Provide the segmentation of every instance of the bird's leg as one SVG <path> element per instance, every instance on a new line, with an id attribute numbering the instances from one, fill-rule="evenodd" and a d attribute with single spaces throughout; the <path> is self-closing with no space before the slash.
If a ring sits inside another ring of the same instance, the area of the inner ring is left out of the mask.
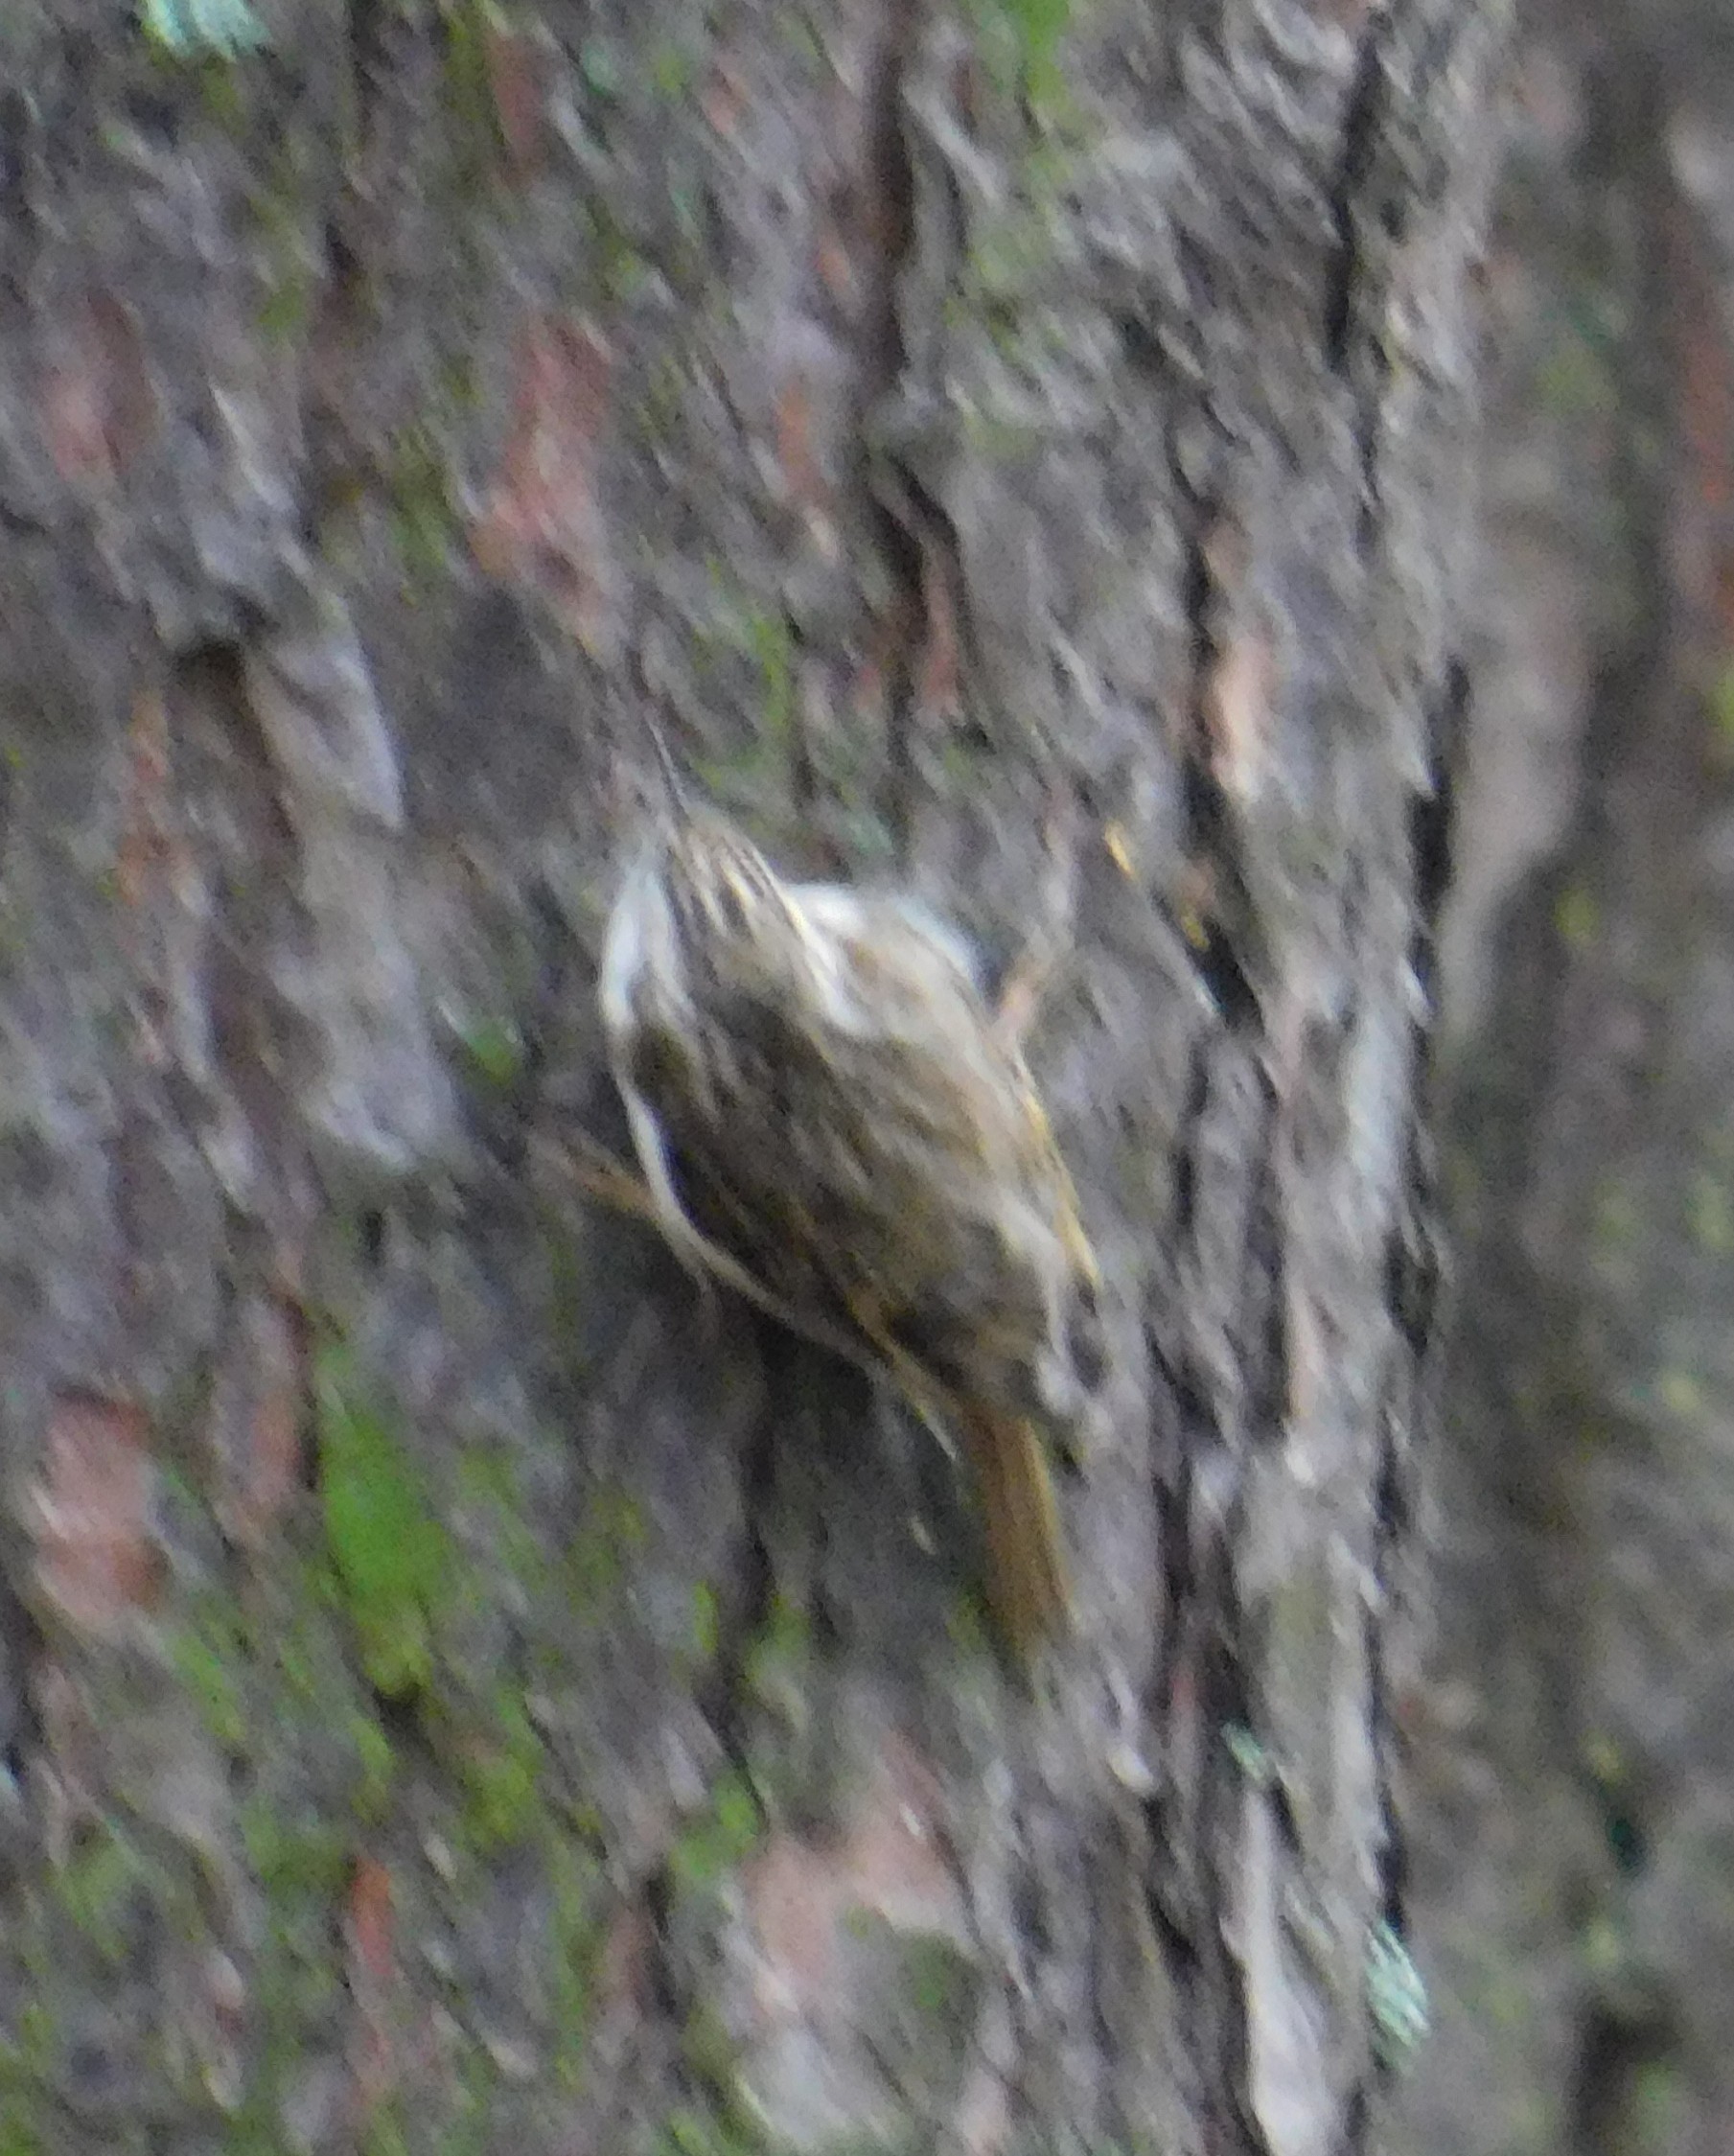
<path id="1" fill-rule="evenodd" d="M 556 1165 L 585 1195 L 613 1210 L 653 1226 L 670 1246 L 697 1292 L 701 1322 L 707 1344 L 714 1346 L 722 1336 L 722 1323 L 714 1280 L 694 1253 L 669 1237 L 664 1202 L 652 1183 L 582 1131 L 570 1139 L 558 1142 L 542 1138 L 537 1149 Z"/>
<path id="2" fill-rule="evenodd" d="M 956 1459 L 956 1449 L 935 1389 L 913 1357 L 892 1335 L 882 1291 L 861 1287 L 848 1297 L 850 1316 L 869 1344 L 884 1372 L 948 1457 Z"/>
<path id="3" fill-rule="evenodd" d="M 536 1152 L 544 1159 L 553 1162 L 585 1194 L 613 1209 L 660 1226 L 661 1217 L 656 1194 L 646 1179 L 584 1132 L 557 1141 L 541 1135 L 536 1142 Z"/>

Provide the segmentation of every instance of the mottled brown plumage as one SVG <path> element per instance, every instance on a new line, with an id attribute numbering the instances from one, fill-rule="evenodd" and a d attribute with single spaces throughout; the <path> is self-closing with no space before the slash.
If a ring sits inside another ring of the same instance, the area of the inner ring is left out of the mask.
<path id="1" fill-rule="evenodd" d="M 965 1444 L 983 1501 L 994 1608 L 1015 1644 L 1027 1648 L 1063 1622 L 1070 1599 L 1041 1428 L 1070 1426 L 1081 1402 L 1067 1345 L 1080 1309 L 1094 1311 L 1095 1269 L 1072 1189 L 1017 1041 L 985 1006 L 962 942 L 914 900 L 834 885 L 787 883 L 727 819 L 701 809 L 659 816 L 624 883 L 609 922 L 599 996 L 615 1070 L 659 1226 L 687 1261 L 734 1286 L 796 1330 L 894 1379 L 922 1412 L 941 1418 Z"/>

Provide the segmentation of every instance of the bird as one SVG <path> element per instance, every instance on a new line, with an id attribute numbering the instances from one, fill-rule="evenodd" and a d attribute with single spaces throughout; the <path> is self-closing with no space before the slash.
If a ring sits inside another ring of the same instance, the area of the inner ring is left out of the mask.
<path id="1" fill-rule="evenodd" d="M 912 893 L 785 879 L 729 817 L 677 794 L 651 814 L 608 915 L 597 984 L 598 1009 L 653 1218 L 693 1273 L 728 1284 L 784 1325 L 893 1384 L 922 1417 L 959 1439 L 980 1495 L 991 1611 L 1014 1650 L 1027 1655 L 1070 1625 L 1072 1599 L 1048 1447 L 1075 1433 L 1088 1394 L 1083 1373 L 1100 1282 L 1075 1192 L 1012 1023 L 995 1015 L 965 939 Z"/>

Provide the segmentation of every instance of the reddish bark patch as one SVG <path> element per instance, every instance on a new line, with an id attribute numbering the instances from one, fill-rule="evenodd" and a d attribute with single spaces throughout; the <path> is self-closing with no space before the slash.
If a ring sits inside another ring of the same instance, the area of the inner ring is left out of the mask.
<path id="1" fill-rule="evenodd" d="M 958 717 L 961 708 L 961 667 L 956 611 L 948 579 L 928 560 L 923 578 L 926 630 L 919 678 L 919 700 L 923 709 L 938 717 Z"/>
<path id="2" fill-rule="evenodd" d="M 240 1497 L 242 1527 L 254 1540 L 280 1517 L 300 1482 L 303 1463 L 301 1434 L 308 1387 L 307 1342 L 298 1315 L 278 1305 L 264 1304 L 259 1310 L 257 1336 L 259 1388 L 254 1410 L 246 1476 Z"/>
<path id="3" fill-rule="evenodd" d="M 1250 800 L 1259 792 L 1268 758 L 1273 727 L 1274 661 L 1268 639 L 1260 634 L 1243 632 L 1233 637 L 1222 651 L 1208 680 L 1206 707 L 1214 774 L 1226 792 L 1238 802 Z"/>
<path id="4" fill-rule="evenodd" d="M 380 1859 L 365 1855 L 358 1860 L 351 1881 L 348 1910 L 348 1924 L 352 1959 L 358 1973 L 371 1985 L 388 1984 L 393 1972 L 392 1886 L 388 1868 Z"/>
<path id="5" fill-rule="evenodd" d="M 170 849 L 168 826 L 168 796 L 172 766 L 167 704 L 161 693 L 149 688 L 135 697 L 127 740 L 127 786 L 116 869 L 117 889 L 127 911 L 138 911 L 156 890 Z"/>
<path id="6" fill-rule="evenodd" d="M 814 247 L 814 271 L 825 294 L 842 311 L 851 314 L 857 304 L 857 280 L 854 261 L 846 241 L 835 227 L 828 226 L 820 233 Z"/>
<path id="7" fill-rule="evenodd" d="M 655 1927 L 643 1901 L 625 1902 L 608 1925 L 596 1967 L 593 1991 L 594 2020 L 592 2041 L 600 2063 L 613 2065 L 619 2057 L 646 2013 Z"/>
<path id="8" fill-rule="evenodd" d="M 44 436 L 56 469 L 67 483 L 100 488 L 113 484 L 159 429 L 161 406 L 150 372 L 144 336 L 130 309 L 105 291 L 88 293 L 60 329 L 56 356 L 44 382 L 41 414 Z"/>
<path id="9" fill-rule="evenodd" d="M 149 1450 L 149 1424 L 143 1411 L 131 1403 L 82 1391 L 60 1396 L 49 1418 L 43 1472 L 31 1507 L 35 1542 L 36 1581 L 43 1595 L 70 1624 L 94 1638 L 112 1637 L 125 1631 L 135 1613 L 155 1602 L 160 1559 L 151 1524 L 155 1469 Z"/>
<path id="10" fill-rule="evenodd" d="M 309 1379 L 307 1327 L 300 1310 L 277 1297 L 262 1296 L 249 1303 L 226 1349 L 214 1394 L 213 1446 L 220 1490 L 216 1508 L 225 1534 L 243 1546 L 257 1547 L 280 1519 L 301 1485 Z"/>
<path id="11" fill-rule="evenodd" d="M 705 119 L 718 135 L 725 140 L 732 140 L 748 102 L 746 81 L 739 69 L 728 59 L 718 59 L 711 69 L 700 92 L 700 104 Z"/>
<path id="12" fill-rule="evenodd" d="M 816 545 L 828 557 L 835 555 L 837 544 L 833 513 L 833 490 L 816 443 L 814 402 L 810 382 L 804 372 L 794 370 L 787 376 L 777 397 L 775 413 L 777 460 L 787 498 L 801 513 Z"/>
<path id="13" fill-rule="evenodd" d="M 784 1832 L 775 1836 L 744 1874 L 748 1912 L 760 1956 L 754 2004 L 767 2022 L 819 2021 L 836 2010 L 851 1920 L 865 1913 L 881 1918 L 898 1930 L 966 1939 L 967 1924 L 961 1890 L 944 1851 L 938 1781 L 930 1766 L 908 1740 L 893 1733 L 885 1744 L 874 1773 L 841 1841 L 822 1845 Z"/>
<path id="14" fill-rule="evenodd" d="M 350 1885 L 345 1918 L 349 1986 L 358 2011 L 359 2030 L 354 2055 L 357 2102 L 363 2119 L 372 2113 L 395 2083 L 395 2068 L 389 2018 L 390 2002 L 396 1980 L 393 1890 L 390 1871 L 380 1859 L 365 1854 L 357 1860 Z"/>
<path id="15" fill-rule="evenodd" d="M 542 88 L 548 58 L 534 38 L 497 23 L 490 23 L 485 34 L 485 61 L 508 174 L 519 186 L 526 183 L 541 171 L 545 161 L 547 138 Z"/>
<path id="16" fill-rule="evenodd" d="M 520 344 L 517 367 L 513 423 L 486 505 L 471 535 L 475 560 L 490 576 L 531 584 L 545 594 L 578 640 L 591 648 L 604 623 L 608 576 L 604 529 L 596 497 L 597 448 L 609 416 L 613 357 L 603 338 L 585 326 L 544 316 L 531 322 Z"/>
<path id="17" fill-rule="evenodd" d="M 1724 325 L 1720 279 L 1706 252 L 1699 222 L 1684 206 L 1676 206 L 1668 225 L 1669 289 L 1674 300 L 1673 356 L 1686 489 L 1675 568 L 1692 600 L 1706 611 L 1717 659 L 1723 664 L 1734 644 L 1734 535 L 1730 529 L 1730 508 L 1734 503 L 1734 359 Z"/>
<path id="18" fill-rule="evenodd" d="M 792 1835 L 777 1835 L 751 1869 L 748 1884 L 751 1910 L 763 1960 L 764 1980 L 759 1988 L 759 2004 L 771 2011 L 781 2003 L 797 2015 L 810 2003 L 815 2005 L 831 1987 L 839 1917 L 850 1899 L 847 1860 L 804 1843 Z"/>

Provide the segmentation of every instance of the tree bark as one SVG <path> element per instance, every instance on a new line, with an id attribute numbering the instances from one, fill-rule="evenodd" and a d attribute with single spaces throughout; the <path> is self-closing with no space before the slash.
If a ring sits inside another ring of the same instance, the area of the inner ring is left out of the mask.
<path id="1" fill-rule="evenodd" d="M 1725 1682 L 1730 1534 L 1728 1311 L 1731 1128 L 1729 800 L 1734 756 L 1734 550 L 1729 534 L 1734 42 L 1724 12 L 1682 0 L 1535 9 L 1518 56 L 1519 119 L 1494 247 L 1505 355 L 1489 424 L 1488 572 L 1474 607 L 1488 649 L 1468 753 L 1460 888 L 1453 905 L 1449 1129 L 1463 1287 L 1449 1356 L 1438 1486 L 1438 1639 L 1410 1718 L 1418 1759 L 1412 1871 L 1418 1931 L 1431 1942 L 1438 2030 L 1413 2080 L 1399 2148 L 1711 2156 L 1734 2136 L 1729 1797 L 1734 1761 Z"/>
<path id="2" fill-rule="evenodd" d="M 1456 0 L 926 11 L 893 0 L 811 10 L 263 4 L 255 52 L 244 20 L 54 0 L 11 14 L 0 220 L 0 590 L 6 593 L 0 1333 L 11 1527 L 0 2086 L 9 2148 L 1318 2151 L 1363 2147 L 1404 2022 L 1391 1674 L 1435 1287 L 1423 1085 L 1460 664 L 1471 307 L 1497 16 Z M 593 953 L 655 714 L 679 760 L 793 868 L 912 882 L 1006 960 L 1064 925 L 1030 1051 L 1104 1266 L 1110 1369 L 1065 1497 L 1078 1634 L 1023 1683 L 983 1634 L 968 1495 L 932 1440 L 853 1376 L 686 1278 L 646 1227 L 589 1205 L 544 1164 L 550 1130 L 621 1141 L 592 1010 Z"/>

